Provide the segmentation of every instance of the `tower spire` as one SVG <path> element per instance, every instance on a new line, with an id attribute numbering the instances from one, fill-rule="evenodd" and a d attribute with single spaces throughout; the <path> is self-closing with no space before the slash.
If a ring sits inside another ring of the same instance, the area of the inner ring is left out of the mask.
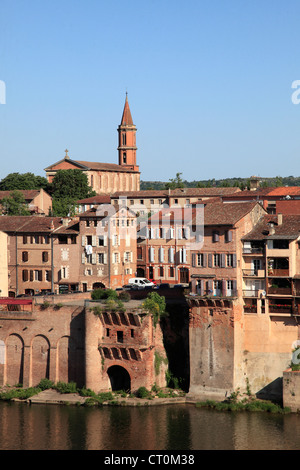
<path id="1" fill-rule="evenodd" d="M 128 98 L 128 94 L 126 90 L 126 96 L 125 103 L 122 116 L 121 125 L 133 125 L 133 122 L 129 105 Z"/>

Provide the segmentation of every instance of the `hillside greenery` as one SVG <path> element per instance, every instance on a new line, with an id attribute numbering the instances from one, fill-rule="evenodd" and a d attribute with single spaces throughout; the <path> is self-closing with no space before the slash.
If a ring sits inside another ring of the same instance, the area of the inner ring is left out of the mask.
<path id="1" fill-rule="evenodd" d="M 188 181 L 181 178 L 181 173 L 177 173 L 175 178 L 171 179 L 167 182 L 159 181 L 141 181 L 141 190 L 154 190 L 173 189 L 177 187 L 193 188 L 198 187 L 202 188 L 209 187 L 238 187 L 241 189 L 249 188 L 250 180 L 249 178 L 242 178 L 238 177 L 232 178 L 220 179 L 198 180 Z M 261 178 L 261 187 L 297 186 L 300 186 L 300 177 L 290 176 L 286 177 L 276 176 L 278 177 Z"/>

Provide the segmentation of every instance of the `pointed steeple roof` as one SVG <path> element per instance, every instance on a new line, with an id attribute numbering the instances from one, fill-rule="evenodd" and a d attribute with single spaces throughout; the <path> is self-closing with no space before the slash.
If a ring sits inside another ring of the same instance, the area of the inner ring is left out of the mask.
<path id="1" fill-rule="evenodd" d="M 121 126 L 126 125 L 134 126 L 133 122 L 129 106 L 127 92 L 126 93 L 126 98 L 123 113 L 121 122 Z"/>

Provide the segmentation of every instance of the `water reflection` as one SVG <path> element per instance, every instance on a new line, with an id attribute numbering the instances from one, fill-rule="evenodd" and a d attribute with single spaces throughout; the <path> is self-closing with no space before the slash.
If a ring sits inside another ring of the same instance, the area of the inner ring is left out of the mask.
<path id="1" fill-rule="evenodd" d="M 135 407 L 116 407 L 90 408 L 72 406 L 40 405 L 32 405 L 0 403 L 0 450 L 7 450 L 165 450 L 271 450 L 275 449 L 298 450 L 300 446 L 300 415 L 280 415 L 257 412 L 219 412 L 211 410 L 199 409 L 191 405 Z"/>

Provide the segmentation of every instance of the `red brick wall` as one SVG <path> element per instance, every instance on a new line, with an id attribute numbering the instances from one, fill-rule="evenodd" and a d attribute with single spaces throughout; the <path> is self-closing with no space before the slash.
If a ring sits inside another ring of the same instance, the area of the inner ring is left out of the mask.
<path id="1" fill-rule="evenodd" d="M 130 376 L 131 390 L 136 390 L 141 386 L 151 389 L 152 385 L 165 386 L 165 372 L 168 364 L 161 363 L 159 373 L 155 373 L 155 357 L 158 352 L 161 357 L 166 358 L 161 330 L 158 324 L 154 329 L 151 317 L 145 314 L 141 317 L 137 312 L 130 311 L 123 313 L 106 313 L 98 317 L 92 311 L 79 306 L 64 306 L 60 308 L 54 306 L 44 309 L 39 305 L 33 305 L 33 312 L 0 312 L 0 386 L 7 384 L 12 386 L 21 383 L 26 387 L 37 385 L 44 377 L 56 382 L 76 382 L 77 386 L 91 388 L 97 392 L 110 389 L 111 385 L 108 373 L 111 366 L 117 365 L 126 370 Z M 120 331 L 123 337 L 120 342 Z"/>
<path id="2" fill-rule="evenodd" d="M 46 377 L 55 382 L 60 381 L 66 382 L 74 381 L 80 386 L 84 386 L 84 362 L 83 358 L 84 352 L 84 327 L 83 308 L 66 306 L 60 309 L 53 307 L 43 310 L 39 306 L 35 306 L 32 313 L 14 312 L 0 312 L 0 346 L 5 348 L 5 359 L 1 355 L 0 372 L 0 385 L 6 384 L 13 385 L 21 382 L 25 387 L 37 385 L 40 380 Z M 70 366 L 76 363 L 76 371 Z M 70 352 L 68 353 L 66 345 L 68 345 Z"/>

